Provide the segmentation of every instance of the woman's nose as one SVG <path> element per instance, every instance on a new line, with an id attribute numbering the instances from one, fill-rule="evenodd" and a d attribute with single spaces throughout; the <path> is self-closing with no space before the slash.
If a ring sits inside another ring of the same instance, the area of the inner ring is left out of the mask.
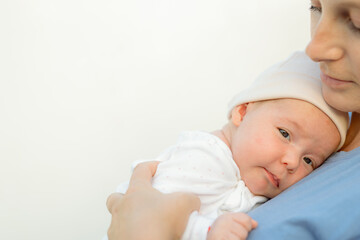
<path id="1" fill-rule="evenodd" d="M 344 34 L 341 26 L 338 26 L 336 20 L 331 19 L 325 16 L 321 16 L 316 24 L 312 24 L 312 38 L 306 48 L 306 52 L 309 57 L 313 60 L 317 62 L 321 62 L 338 60 L 342 57 L 344 53 L 343 44 L 344 38 Z"/>

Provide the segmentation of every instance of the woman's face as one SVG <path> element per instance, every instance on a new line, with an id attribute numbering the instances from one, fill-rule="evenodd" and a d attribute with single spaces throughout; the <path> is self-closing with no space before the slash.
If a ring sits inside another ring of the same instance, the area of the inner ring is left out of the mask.
<path id="1" fill-rule="evenodd" d="M 322 79 L 323 93 L 325 100 L 332 106 L 342 111 L 360 112 L 360 0 L 312 0 L 310 9 L 311 11 L 311 31 L 312 39 L 307 47 L 306 52 L 314 61 L 320 62 L 320 67 L 322 72 L 321 79 Z"/>

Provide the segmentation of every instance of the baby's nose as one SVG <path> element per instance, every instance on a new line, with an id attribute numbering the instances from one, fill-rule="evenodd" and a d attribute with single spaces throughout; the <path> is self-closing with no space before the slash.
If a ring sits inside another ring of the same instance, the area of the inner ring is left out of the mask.
<path id="1" fill-rule="evenodd" d="M 284 155 L 281 161 L 285 165 L 289 172 L 294 172 L 299 166 L 301 160 L 299 154 L 298 154 L 294 151 L 289 151 L 288 153 Z"/>

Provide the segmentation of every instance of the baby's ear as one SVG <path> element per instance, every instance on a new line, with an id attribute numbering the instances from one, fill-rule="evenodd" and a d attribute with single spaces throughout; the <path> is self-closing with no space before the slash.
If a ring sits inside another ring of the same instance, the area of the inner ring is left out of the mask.
<path id="1" fill-rule="evenodd" d="M 249 103 L 245 103 L 237 106 L 233 108 L 231 115 L 231 119 L 232 123 L 236 126 L 239 126 L 242 121 L 244 116 L 245 116 L 248 104 Z"/>

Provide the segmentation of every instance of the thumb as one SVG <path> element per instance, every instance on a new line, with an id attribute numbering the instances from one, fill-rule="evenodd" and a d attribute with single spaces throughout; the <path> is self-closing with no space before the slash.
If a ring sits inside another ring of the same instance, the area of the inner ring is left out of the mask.
<path id="1" fill-rule="evenodd" d="M 257 227 L 258 225 L 257 221 L 256 221 L 253 219 L 251 219 L 252 227 L 253 229 Z"/>
<path id="2" fill-rule="evenodd" d="M 110 213 L 112 213 L 112 211 L 114 204 L 120 200 L 121 200 L 124 195 L 125 194 L 117 193 L 112 193 L 107 199 L 106 204 L 107 208 Z"/>

